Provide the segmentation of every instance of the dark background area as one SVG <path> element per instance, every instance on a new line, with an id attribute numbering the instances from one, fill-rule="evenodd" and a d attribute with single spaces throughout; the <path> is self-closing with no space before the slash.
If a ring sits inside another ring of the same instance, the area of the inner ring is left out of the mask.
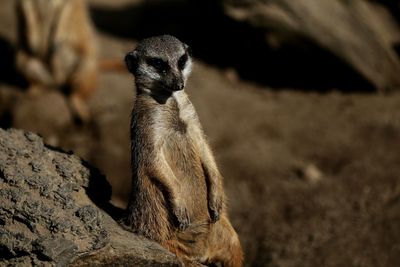
<path id="1" fill-rule="evenodd" d="M 245 266 L 399 266 L 400 242 L 400 96 L 394 85 L 392 91 L 384 92 L 345 53 L 346 38 L 332 39 L 339 51 L 324 43 L 314 34 L 307 34 L 305 24 L 295 32 L 252 22 L 261 20 L 240 20 L 227 11 L 225 4 L 244 9 L 258 1 L 243 1 L 247 5 L 242 6 L 235 1 L 182 1 L 90 0 L 89 6 L 102 58 L 121 58 L 142 38 L 163 33 L 173 34 L 191 46 L 196 60 L 192 75 L 188 82 L 187 91 L 197 110 L 223 175 L 231 220 L 240 237 L 245 253 Z M 129 141 L 129 118 L 135 94 L 133 78 L 125 71 L 101 72 L 99 86 L 88 104 L 92 115 L 90 122 L 77 124 L 73 119 L 64 95 L 59 90 L 40 95 L 26 94 L 27 83 L 15 70 L 16 25 L 12 0 L 0 2 L 0 128 L 13 127 L 33 131 L 42 135 L 48 144 L 73 152 L 101 170 L 113 187 L 113 204 L 124 208 L 130 190 Z M 393 17 L 395 30 L 382 30 L 370 35 L 373 44 L 385 44 L 396 37 L 391 33 L 398 31 L 399 8 L 397 1 L 379 1 L 382 5 L 376 10 L 377 14 L 384 10 Z M 393 49 L 393 56 L 399 43 L 393 41 L 388 47 Z M 364 54 L 367 63 L 369 58 L 370 54 Z"/>
<path id="2" fill-rule="evenodd" d="M 233 68 L 240 74 L 241 78 L 268 85 L 273 88 L 281 88 L 294 87 L 299 89 L 325 91 L 335 88 L 344 91 L 369 91 L 374 90 L 363 78 L 330 52 L 321 48 L 303 36 L 293 36 L 294 43 L 287 43 L 278 48 L 271 47 L 265 41 L 266 33 L 264 29 L 255 28 L 248 24 L 239 22 L 225 15 L 219 1 L 190 1 L 174 0 L 172 1 L 148 1 L 140 5 L 134 4 L 125 4 L 113 9 L 95 6 L 90 9 L 95 25 L 103 31 L 119 37 L 139 40 L 151 36 L 168 33 L 175 36 L 191 45 L 195 56 L 205 62 L 221 68 Z"/>

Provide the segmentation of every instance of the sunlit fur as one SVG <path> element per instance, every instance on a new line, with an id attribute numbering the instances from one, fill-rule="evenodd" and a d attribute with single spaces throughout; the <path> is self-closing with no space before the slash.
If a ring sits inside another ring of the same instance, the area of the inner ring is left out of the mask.
<path id="1" fill-rule="evenodd" d="M 192 70 L 192 61 L 191 57 L 189 57 L 187 62 L 186 63 L 185 67 L 182 72 L 182 74 L 184 78 L 185 84 Z"/>
<path id="2" fill-rule="evenodd" d="M 206 264 L 220 262 L 225 266 L 241 266 L 244 258 L 238 237 L 231 225 L 227 216 L 222 178 L 204 134 L 196 112 L 185 91 L 172 83 L 180 80 L 185 84 L 190 73 L 192 63 L 190 56 L 181 72 L 177 65 L 179 58 L 187 52 L 187 46 L 172 36 L 160 36 L 143 40 L 135 50 L 126 57 L 128 67 L 136 78 L 137 94 L 132 114 L 131 126 L 132 176 L 132 190 L 130 202 L 123 223 L 131 230 L 156 241 L 179 257 L 186 266 L 196 266 L 200 263 Z M 146 63 L 147 56 L 160 58 L 169 64 L 169 72 L 154 74 L 154 68 Z"/>

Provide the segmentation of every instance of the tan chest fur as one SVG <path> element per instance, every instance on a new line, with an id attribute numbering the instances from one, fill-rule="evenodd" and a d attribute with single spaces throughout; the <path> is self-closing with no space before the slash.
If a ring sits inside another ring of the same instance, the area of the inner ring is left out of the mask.
<path id="1" fill-rule="evenodd" d="M 168 111 L 163 110 L 172 116 L 167 119 L 159 117 L 159 122 L 163 126 L 158 130 L 162 131 L 162 150 L 168 163 L 173 171 L 181 187 L 184 188 L 180 193 L 185 200 L 188 206 L 197 208 L 190 209 L 192 217 L 196 217 L 207 221 L 207 189 L 204 171 L 202 165 L 200 155 L 200 145 L 197 141 L 202 131 L 195 109 L 189 100 L 185 92 L 175 92 L 173 96 L 166 105 Z"/>

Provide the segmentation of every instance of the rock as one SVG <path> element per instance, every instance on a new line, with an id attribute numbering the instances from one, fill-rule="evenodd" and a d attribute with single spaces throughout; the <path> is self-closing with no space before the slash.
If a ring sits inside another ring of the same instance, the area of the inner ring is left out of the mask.
<path id="1" fill-rule="evenodd" d="M 322 172 L 315 164 L 311 163 L 297 162 L 299 163 L 296 163 L 293 169 L 297 176 L 299 178 L 311 184 L 316 184 L 320 182 L 324 179 L 324 175 Z"/>
<path id="2" fill-rule="evenodd" d="M 49 147 L 45 145 L 40 137 L 35 134 L 14 129 L 6 130 L 0 129 L 0 200 L 2 204 L 0 208 L 0 266 L 65 266 L 69 265 L 78 266 L 180 266 L 176 256 L 163 249 L 160 245 L 122 229 L 104 210 L 110 211 L 114 217 L 116 213 L 108 202 L 111 195 L 111 189 L 104 176 L 77 157 Z"/>
<path id="3" fill-rule="evenodd" d="M 393 47 L 400 40 L 400 32 L 394 19 L 384 7 L 372 1 L 358 0 L 341 1 L 323 0 L 318 1 L 312 0 L 248 0 L 244 1 L 234 0 L 222 0 L 223 8 L 229 16 L 240 21 L 245 21 L 258 28 L 264 29 L 266 33 L 266 40 L 272 40 L 275 45 L 280 42 L 297 41 L 296 37 L 305 38 L 326 49 L 350 65 L 379 90 L 391 89 L 400 87 L 400 62 Z"/>
<path id="4" fill-rule="evenodd" d="M 59 265 L 68 265 L 70 257 L 76 253 L 77 247 L 72 241 L 61 238 L 57 239 L 52 239 L 44 238 L 39 240 L 35 242 L 34 250 L 38 252 L 38 256 L 45 260 L 58 262 Z"/>

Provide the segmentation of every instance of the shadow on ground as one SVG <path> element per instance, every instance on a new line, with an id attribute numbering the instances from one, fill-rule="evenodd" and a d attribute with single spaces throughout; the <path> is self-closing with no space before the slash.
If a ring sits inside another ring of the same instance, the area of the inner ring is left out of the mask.
<path id="1" fill-rule="evenodd" d="M 0 83 L 11 85 L 21 88 L 26 88 L 28 84 L 24 77 L 17 72 L 15 64 L 15 57 L 16 51 L 12 44 L 6 39 L 0 36 L 0 49 L 1 53 L 0 68 Z"/>
<path id="2" fill-rule="evenodd" d="M 107 180 L 105 175 L 100 172 L 100 170 L 94 167 L 84 160 L 82 160 L 82 165 L 89 169 L 90 173 L 89 184 L 87 188 L 86 187 L 86 192 L 89 197 L 98 207 L 102 209 L 114 219 L 114 220 L 119 221 L 122 217 L 124 213 L 124 209 L 121 209 L 115 206 L 110 203 L 112 193 L 112 189 L 110 184 Z"/>

